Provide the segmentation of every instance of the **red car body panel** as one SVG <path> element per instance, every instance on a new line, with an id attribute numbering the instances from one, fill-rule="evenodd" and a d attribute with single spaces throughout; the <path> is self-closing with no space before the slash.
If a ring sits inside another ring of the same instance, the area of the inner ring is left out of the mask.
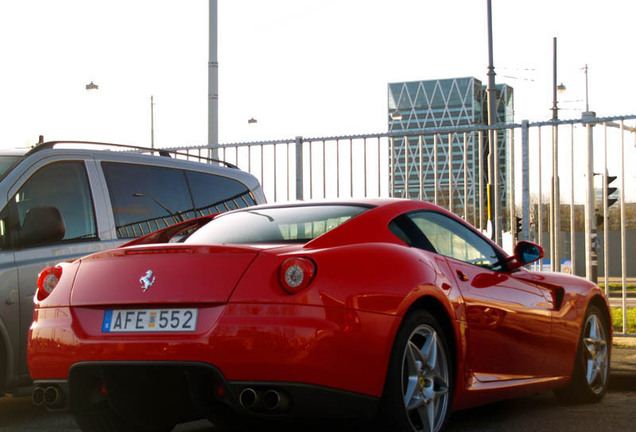
<path id="1" fill-rule="evenodd" d="M 149 245 L 133 242 L 131 246 L 97 254 L 66 265 L 60 283 L 48 298 L 37 302 L 29 338 L 29 366 L 34 380 L 67 379 L 70 368 L 78 362 L 123 361 L 182 361 L 208 363 L 218 368 L 228 381 L 257 381 L 290 382 L 317 385 L 377 397 L 382 395 L 390 353 L 403 316 L 418 302 L 434 303 L 448 320 L 456 373 L 453 409 L 457 409 L 566 384 L 571 374 L 585 310 L 594 297 L 609 305 L 598 286 L 571 276 L 529 272 L 524 269 L 503 274 L 407 246 L 387 228 L 392 219 L 405 212 L 428 209 L 459 219 L 445 211 L 424 202 L 393 200 L 365 200 L 364 205 L 378 206 L 303 245 L 241 246 L 204 246 L 177 244 Z M 193 307 L 199 310 L 197 329 L 193 333 L 115 334 L 101 332 L 104 309 Z M 298 255 L 315 261 L 317 272 L 309 288 L 291 296 L 281 289 L 278 272 L 283 260 Z M 138 281 L 149 268 L 156 273 L 156 282 L 143 293 Z"/>

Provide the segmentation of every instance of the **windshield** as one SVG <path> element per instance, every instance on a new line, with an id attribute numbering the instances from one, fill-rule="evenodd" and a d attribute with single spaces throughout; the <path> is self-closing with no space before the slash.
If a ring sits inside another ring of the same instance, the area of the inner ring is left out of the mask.
<path id="1" fill-rule="evenodd" d="M 4 177 L 5 174 L 16 162 L 17 161 L 23 157 L 21 156 L 0 156 L 0 179 Z"/>
<path id="2" fill-rule="evenodd" d="M 241 244 L 264 243 L 305 243 L 331 230 L 369 209 L 368 207 L 351 205 L 308 205 L 304 206 L 268 208 L 240 211 L 219 216 L 191 235 L 185 242 L 191 244 Z"/>

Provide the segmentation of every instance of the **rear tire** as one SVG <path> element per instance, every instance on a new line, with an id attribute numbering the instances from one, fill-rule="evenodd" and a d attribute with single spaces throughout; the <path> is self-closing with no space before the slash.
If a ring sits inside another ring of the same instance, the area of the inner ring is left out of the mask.
<path id="1" fill-rule="evenodd" d="M 397 334 L 391 355 L 380 410 L 380 416 L 386 430 L 392 430 L 419 432 L 437 432 L 442 429 L 449 415 L 452 396 L 453 370 L 447 338 L 442 328 L 433 315 L 423 310 L 417 310 L 406 316 Z"/>
<path id="2" fill-rule="evenodd" d="M 609 329 L 609 324 L 606 317 L 597 306 L 591 305 L 587 311 L 581 333 L 571 381 L 568 387 L 561 389 L 555 390 L 555 394 L 559 400 L 568 403 L 592 403 L 600 401 L 604 396 L 608 388 L 610 359 L 610 349 L 608 341 Z"/>

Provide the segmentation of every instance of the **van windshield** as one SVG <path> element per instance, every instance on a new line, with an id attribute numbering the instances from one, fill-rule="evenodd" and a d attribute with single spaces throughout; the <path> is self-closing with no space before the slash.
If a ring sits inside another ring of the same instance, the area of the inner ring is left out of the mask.
<path id="1" fill-rule="evenodd" d="M 17 161 L 23 157 L 21 156 L 0 156 L 0 179 L 4 178 L 5 175 L 8 171 L 16 162 Z"/>

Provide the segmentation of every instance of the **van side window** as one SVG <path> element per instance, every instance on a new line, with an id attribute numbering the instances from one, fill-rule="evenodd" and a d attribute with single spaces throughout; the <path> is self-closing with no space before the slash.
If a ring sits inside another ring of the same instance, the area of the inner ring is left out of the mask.
<path id="1" fill-rule="evenodd" d="M 155 166 L 108 162 L 101 162 L 107 184 L 113 210 L 118 238 L 134 238 L 194 217 L 193 205 L 183 170 Z"/>
<path id="2" fill-rule="evenodd" d="M 83 162 L 61 162 L 48 165 L 39 170 L 29 178 L 10 201 L 9 206 L 9 229 L 14 230 L 17 234 L 16 238 L 29 238 L 28 246 L 32 246 L 53 241 L 74 241 L 88 239 L 96 239 L 97 235 L 94 208 L 86 171 Z M 40 232 L 43 221 L 51 221 L 51 215 L 62 218 L 66 230 L 59 231 L 59 236 L 41 240 L 34 238 L 33 226 Z"/>
<path id="3" fill-rule="evenodd" d="M 191 171 L 186 171 L 186 175 L 190 186 L 195 205 L 196 217 L 223 212 L 230 210 L 256 205 L 256 200 L 245 185 L 238 181 L 233 179 L 217 175 Z"/>

